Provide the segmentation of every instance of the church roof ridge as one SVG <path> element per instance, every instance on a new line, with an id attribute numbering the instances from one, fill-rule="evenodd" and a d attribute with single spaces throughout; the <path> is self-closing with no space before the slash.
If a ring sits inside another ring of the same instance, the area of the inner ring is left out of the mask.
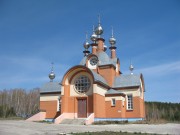
<path id="1" fill-rule="evenodd" d="M 106 52 L 98 52 L 97 54 L 93 54 L 97 56 L 99 61 L 98 65 L 100 66 L 107 65 L 114 65 L 116 68 L 116 65 L 118 58 L 110 58 Z M 86 63 L 86 61 L 89 55 L 84 57 L 83 58 L 80 63 L 80 65 L 85 65 Z"/>
<path id="2" fill-rule="evenodd" d="M 40 89 L 40 93 L 44 93 L 57 92 L 61 92 L 61 86 L 59 82 L 48 82 L 44 84 L 43 84 L 41 88 Z"/>
<path id="3" fill-rule="evenodd" d="M 139 74 L 140 75 L 134 74 L 133 75 L 131 74 L 127 75 L 123 75 L 115 77 L 113 86 L 114 88 L 127 87 L 140 86 L 141 84 L 140 79 L 141 75 Z"/>
<path id="4" fill-rule="evenodd" d="M 110 89 L 105 93 L 106 95 L 111 94 L 123 94 L 124 96 L 124 93 L 118 91 L 113 89 Z"/>

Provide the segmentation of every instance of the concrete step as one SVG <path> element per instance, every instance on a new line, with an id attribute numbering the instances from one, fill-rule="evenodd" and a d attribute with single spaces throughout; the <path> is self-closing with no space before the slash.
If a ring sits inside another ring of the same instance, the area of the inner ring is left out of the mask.
<path id="1" fill-rule="evenodd" d="M 67 124 L 80 125 L 84 125 L 85 119 L 83 118 L 81 119 L 65 119 L 59 124 Z"/>

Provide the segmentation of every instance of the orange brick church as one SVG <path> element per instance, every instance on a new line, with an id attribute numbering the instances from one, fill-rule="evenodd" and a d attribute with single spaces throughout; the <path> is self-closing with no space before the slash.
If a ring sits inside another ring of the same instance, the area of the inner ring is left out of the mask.
<path id="1" fill-rule="evenodd" d="M 40 90 L 40 112 L 26 120 L 32 121 L 36 121 L 43 120 L 52 121 L 57 124 L 61 123 L 69 119 L 76 120 L 80 119 L 83 120 L 84 124 L 91 124 L 96 121 L 119 121 L 126 120 L 130 121 L 141 120 L 145 118 L 145 111 L 144 98 L 145 86 L 143 76 L 142 74 L 133 74 L 133 65 L 131 64 L 129 68 L 132 72 L 126 75 L 121 73 L 120 66 L 120 60 L 116 56 L 116 39 L 114 38 L 113 29 L 112 31 L 112 35 L 109 40 L 111 56 L 109 56 L 106 52 L 107 47 L 104 44 L 105 40 L 102 36 L 103 30 L 99 18 L 99 22 L 97 26 L 93 31 L 93 33 L 90 38 L 92 42 L 89 44 L 87 38 L 84 44 L 85 49 L 83 52 L 84 56 L 79 64 L 74 66 L 67 70 L 63 77 L 61 82 L 54 82 L 55 75 L 52 68 L 50 75 L 49 73 L 50 82 L 44 84 Z M 91 52 L 89 51 L 89 47 L 91 47 Z"/>

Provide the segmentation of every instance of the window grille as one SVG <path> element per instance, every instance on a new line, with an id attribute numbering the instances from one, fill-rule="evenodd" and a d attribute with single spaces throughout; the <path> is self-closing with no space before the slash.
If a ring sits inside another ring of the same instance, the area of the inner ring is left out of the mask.
<path id="1" fill-rule="evenodd" d="M 115 106 L 116 105 L 116 101 L 113 97 L 112 102 L 112 104 L 110 105 Z"/>
<path id="2" fill-rule="evenodd" d="M 91 83 L 90 84 L 90 79 L 86 76 L 83 75 L 83 76 L 78 77 L 75 81 L 75 89 L 80 93 L 84 93 L 88 91 L 90 87 Z"/>
<path id="3" fill-rule="evenodd" d="M 133 96 L 131 95 L 127 95 L 127 109 L 129 110 L 133 110 Z"/>

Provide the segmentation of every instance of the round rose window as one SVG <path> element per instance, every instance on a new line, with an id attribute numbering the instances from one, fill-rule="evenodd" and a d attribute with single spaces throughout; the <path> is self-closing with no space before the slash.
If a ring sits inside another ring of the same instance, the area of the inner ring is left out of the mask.
<path id="1" fill-rule="evenodd" d="M 80 93 L 84 93 L 88 91 L 90 87 L 91 83 L 89 78 L 88 77 L 83 75 L 83 76 L 78 77 L 75 81 L 75 89 Z"/>

